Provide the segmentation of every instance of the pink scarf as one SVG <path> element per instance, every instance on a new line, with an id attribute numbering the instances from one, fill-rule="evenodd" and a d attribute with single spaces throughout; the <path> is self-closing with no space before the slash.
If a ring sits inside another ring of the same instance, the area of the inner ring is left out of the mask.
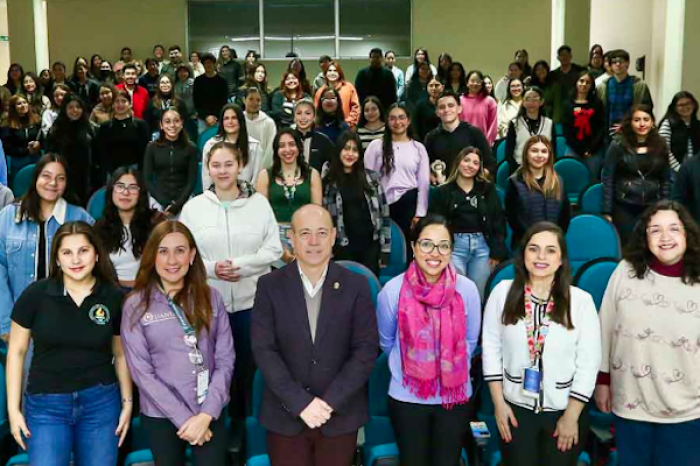
<path id="1" fill-rule="evenodd" d="M 469 378 L 466 335 L 467 331 L 463 298 L 455 291 L 457 273 L 451 264 L 435 284 L 429 284 L 414 260 L 410 265 L 404 277 L 399 297 L 398 323 L 403 373 L 403 384 L 419 398 L 424 399 L 435 396 L 439 387 L 444 406 L 448 408 L 469 401 L 464 387 Z"/>

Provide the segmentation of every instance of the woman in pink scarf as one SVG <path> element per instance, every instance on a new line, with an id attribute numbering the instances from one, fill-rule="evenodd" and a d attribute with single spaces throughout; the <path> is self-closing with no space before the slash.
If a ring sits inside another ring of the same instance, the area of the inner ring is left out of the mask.
<path id="1" fill-rule="evenodd" d="M 472 281 L 458 274 L 450 263 L 453 244 L 453 236 L 444 217 L 435 214 L 420 219 L 412 231 L 411 245 L 415 258 L 405 273 L 394 278 L 383 288 L 378 299 L 378 323 L 382 350 L 388 355 L 391 378 L 389 390 L 389 411 L 398 446 L 401 466 L 453 466 L 459 463 L 462 439 L 472 412 L 472 388 L 469 376 L 471 354 L 476 346 L 481 324 L 481 307 L 478 290 Z"/>

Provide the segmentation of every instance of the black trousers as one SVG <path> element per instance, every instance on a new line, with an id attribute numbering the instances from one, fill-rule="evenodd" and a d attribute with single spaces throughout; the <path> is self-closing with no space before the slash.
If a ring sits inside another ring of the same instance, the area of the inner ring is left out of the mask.
<path id="1" fill-rule="evenodd" d="M 154 418 L 142 415 L 142 424 L 148 435 L 150 445 L 154 458 L 156 466 L 185 466 L 185 454 L 188 443 L 177 436 L 178 429 L 169 419 L 159 418 Z M 210 426 L 213 436 L 210 441 L 201 446 L 192 446 L 192 457 L 194 466 L 222 466 L 227 464 L 227 449 L 229 437 L 225 424 L 225 417 L 222 413 L 218 420 L 212 421 Z"/>
<path id="2" fill-rule="evenodd" d="M 615 202 L 613 208 L 613 222 L 617 229 L 621 240 L 621 244 L 625 245 L 629 240 L 639 219 L 648 206 L 641 206 L 619 203 L 621 202 Z"/>
<path id="3" fill-rule="evenodd" d="M 398 446 L 401 466 L 459 466 L 463 439 L 472 416 L 473 404 L 472 400 L 467 404 L 455 406 L 451 409 L 446 409 L 439 405 L 426 405 L 402 402 L 389 397 L 388 407 L 391 421 L 395 434 Z"/>
<path id="4" fill-rule="evenodd" d="M 407 243 L 407 262 L 411 262 L 413 255 L 410 244 L 410 236 L 411 224 L 416 212 L 418 197 L 418 189 L 413 189 L 408 191 L 398 200 L 389 206 L 391 219 L 394 220 L 403 232 Z"/>
<path id="5" fill-rule="evenodd" d="M 557 439 L 552 437 L 558 421 L 565 411 L 535 413 L 531 410 L 525 409 L 509 403 L 520 427 L 516 428 L 511 427 L 512 439 L 510 443 L 506 443 L 501 440 L 501 449 L 504 466 L 576 466 L 578 458 L 586 443 L 589 427 L 589 419 L 588 410 L 584 409 L 579 418 L 579 441 L 572 449 L 566 452 L 562 452 L 557 449 Z"/>
<path id="6" fill-rule="evenodd" d="M 345 247 L 338 247 L 334 249 L 334 260 L 349 260 L 354 261 L 366 266 L 368 268 L 378 277 L 380 272 L 379 262 L 380 258 L 380 245 L 378 241 L 363 249 L 353 248 L 352 245 Z"/>

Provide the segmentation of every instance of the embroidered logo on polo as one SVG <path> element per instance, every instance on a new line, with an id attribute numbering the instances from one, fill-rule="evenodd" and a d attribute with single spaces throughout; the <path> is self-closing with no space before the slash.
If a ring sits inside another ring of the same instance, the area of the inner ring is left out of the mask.
<path id="1" fill-rule="evenodd" d="M 99 325 L 105 325 L 110 322 L 111 314 L 109 310 L 105 305 L 101 304 L 96 304 L 90 309 L 89 314 L 89 318 L 95 323 Z"/>

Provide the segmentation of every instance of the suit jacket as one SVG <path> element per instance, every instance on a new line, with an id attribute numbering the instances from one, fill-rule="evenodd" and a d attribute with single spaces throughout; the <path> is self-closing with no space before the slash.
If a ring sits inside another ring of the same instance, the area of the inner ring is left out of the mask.
<path id="1" fill-rule="evenodd" d="M 297 263 L 293 263 L 259 279 L 251 322 L 251 334 L 253 355 L 266 383 L 259 418 L 261 425 L 271 431 L 288 436 L 298 435 L 307 427 L 299 415 L 315 397 L 319 397 L 334 409 L 331 419 L 320 429 L 325 436 L 337 436 L 355 431 L 369 419 L 366 385 L 378 355 L 378 334 L 375 310 L 367 279 L 331 262 L 325 279 L 315 340 L 312 342 L 303 287 Z"/>

